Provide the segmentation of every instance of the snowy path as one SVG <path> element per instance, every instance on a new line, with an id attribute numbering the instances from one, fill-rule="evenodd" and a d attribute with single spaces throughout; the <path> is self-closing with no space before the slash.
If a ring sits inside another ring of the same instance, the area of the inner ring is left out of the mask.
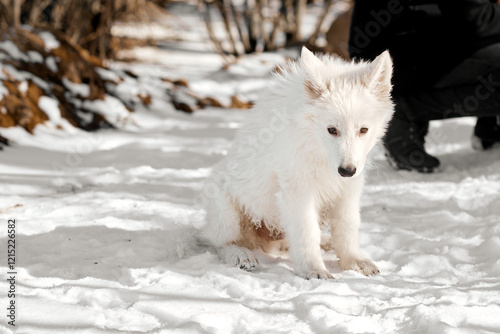
<path id="1" fill-rule="evenodd" d="M 189 115 L 174 111 L 161 94 L 155 76 L 176 76 L 190 60 L 181 56 L 185 50 L 174 50 L 167 45 L 148 60 L 166 59 L 176 53 L 178 66 L 145 64 L 131 65 L 145 77 L 143 85 L 154 93 L 152 108 L 134 111 L 134 123 L 121 130 L 90 134 L 79 131 L 65 132 L 46 126 L 38 126 L 35 138 L 19 129 L 2 129 L 1 133 L 16 143 L 0 153 L 0 245 L 0 291 L 7 291 L 6 249 L 7 219 L 17 219 L 18 262 L 18 333 L 422 333 L 500 333 L 500 149 L 478 153 L 471 149 L 469 140 L 475 120 L 466 119 L 432 123 L 429 151 L 440 157 L 445 170 L 438 174 L 424 175 L 390 170 L 379 148 L 373 156 L 379 167 L 370 171 L 362 202 L 361 248 L 379 265 L 382 275 L 371 277 L 339 270 L 334 253 L 325 253 L 324 258 L 335 280 L 304 280 L 294 275 L 286 254 L 257 254 L 263 267 L 256 272 L 248 273 L 221 263 L 214 254 L 205 249 L 192 251 L 175 242 L 176 231 L 183 226 L 201 226 L 204 213 L 193 204 L 211 168 L 226 152 L 244 115 L 249 112 L 212 109 Z M 186 76 L 194 90 L 224 99 L 235 93 L 255 98 L 268 80 L 265 74 L 281 56 L 267 55 L 232 67 L 229 72 L 217 70 L 212 54 L 191 54 L 213 64 Z M 0 323 L 0 333 L 12 333 L 3 314 Z M 0 307 L 5 310 L 8 300 L 4 292 L 0 296 Z M 176 257 L 185 249 L 189 250 L 183 260 Z"/>
<path id="2" fill-rule="evenodd" d="M 2 192 L 0 199 L 2 220 L 17 218 L 19 263 L 18 292 L 20 333 L 209 332 L 217 333 L 288 332 L 307 333 L 358 332 L 443 333 L 457 329 L 470 332 L 500 332 L 500 263 L 499 259 L 500 239 L 500 151 L 475 152 L 470 149 L 468 139 L 473 119 L 434 124 L 432 136 L 439 139 L 439 145 L 431 140 L 432 149 L 442 157 L 445 172 L 427 176 L 390 170 L 379 151 L 374 156 L 380 167 L 371 171 L 363 200 L 361 235 L 362 248 L 380 267 L 382 275 L 368 278 L 353 272 L 340 272 L 333 254 L 324 254 L 328 266 L 337 279 L 330 281 L 304 280 L 294 275 L 285 253 L 276 258 L 258 253 L 264 268 L 251 274 L 220 263 L 214 254 L 204 251 L 177 261 L 170 231 L 181 224 L 200 225 L 202 214 L 192 203 L 211 167 L 226 151 L 244 112 L 213 110 L 190 115 L 163 111 L 164 119 L 150 111 L 140 111 L 135 116 L 142 129 L 89 134 L 78 132 L 71 135 L 39 128 L 38 141 L 16 129 L 4 130 L 4 135 L 16 138 L 18 143 L 2 152 L 0 160 Z M 61 173 L 53 168 L 54 161 L 70 166 Z M 7 290 L 6 275 L 2 270 L 0 289 Z M 5 246 L 6 232 L 4 228 L 0 233 Z M 6 296 L 2 295 L 0 305 L 7 305 Z M 63 146 L 54 144 L 66 136 Z M 55 143 L 40 149 L 39 143 Z M 3 252 L 0 263 L 7 263 Z M 2 317 L 2 327 L 8 329 Z"/>

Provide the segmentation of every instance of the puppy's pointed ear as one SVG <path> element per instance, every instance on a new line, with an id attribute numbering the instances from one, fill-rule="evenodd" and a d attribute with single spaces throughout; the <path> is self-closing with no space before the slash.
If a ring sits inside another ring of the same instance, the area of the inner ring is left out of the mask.
<path id="1" fill-rule="evenodd" d="M 306 77 L 304 83 L 305 90 L 308 95 L 311 99 L 317 99 L 322 95 L 326 88 L 321 76 L 324 72 L 325 64 L 309 50 L 305 47 L 303 47 L 301 53 L 301 61 L 306 72 Z"/>
<path id="2" fill-rule="evenodd" d="M 301 54 L 301 59 L 303 64 L 305 68 L 311 75 L 315 76 L 320 73 L 325 66 L 325 64 L 309 50 L 304 46 L 302 49 Z"/>
<path id="3" fill-rule="evenodd" d="M 372 92 L 379 97 L 384 98 L 390 98 L 390 95 L 392 87 L 391 81 L 393 69 L 393 65 L 392 60 L 388 51 L 386 50 L 381 54 L 370 64 L 369 68 L 369 72 L 366 79 L 365 84 Z"/>

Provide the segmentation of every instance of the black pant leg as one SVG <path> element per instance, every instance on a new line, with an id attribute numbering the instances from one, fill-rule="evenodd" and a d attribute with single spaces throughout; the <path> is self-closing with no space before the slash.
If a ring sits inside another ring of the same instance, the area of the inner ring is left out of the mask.
<path id="1" fill-rule="evenodd" d="M 423 92 L 411 92 L 394 94 L 394 99 L 396 103 L 396 110 L 395 117 L 419 122 L 456 117 L 472 116 L 483 117 L 500 115 L 500 44 L 494 44 L 477 52 L 439 81 L 433 88 Z"/>

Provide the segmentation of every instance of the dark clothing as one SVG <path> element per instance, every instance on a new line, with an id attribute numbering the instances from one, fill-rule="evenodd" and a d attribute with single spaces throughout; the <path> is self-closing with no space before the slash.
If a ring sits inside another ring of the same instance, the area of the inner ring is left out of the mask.
<path id="1" fill-rule="evenodd" d="M 479 117 L 500 115 L 500 42 L 481 49 L 470 56 L 443 77 L 429 89 L 425 90 L 405 93 L 400 92 L 393 94 L 396 105 L 395 117 L 405 118 L 411 121 L 423 121 L 468 116 L 475 116 Z"/>
<path id="2" fill-rule="evenodd" d="M 371 60 L 388 48 L 394 61 L 394 72 L 393 81 L 395 93 L 424 91 L 432 87 L 449 72 L 480 49 L 500 42 L 500 5 L 488 0 L 356 0 L 352 18 L 349 48 L 351 57 Z"/>

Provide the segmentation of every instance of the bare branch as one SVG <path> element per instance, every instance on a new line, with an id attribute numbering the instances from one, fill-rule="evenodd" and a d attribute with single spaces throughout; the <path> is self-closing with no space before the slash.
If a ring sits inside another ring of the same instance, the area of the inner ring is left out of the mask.
<path id="1" fill-rule="evenodd" d="M 215 3 L 222 17 L 223 21 L 230 43 L 231 48 L 230 53 L 237 55 L 239 54 L 235 39 L 232 32 L 231 22 L 230 15 L 230 11 L 224 0 L 216 0 Z"/>
<path id="2" fill-rule="evenodd" d="M 18 27 L 20 26 L 21 18 L 21 10 L 22 0 L 13 0 L 12 5 L 12 15 L 13 17 L 12 24 L 14 27 Z"/>
<path id="3" fill-rule="evenodd" d="M 293 32 L 293 39 L 292 37 L 293 42 L 297 42 L 302 41 L 303 38 L 302 33 L 302 27 L 303 21 L 306 11 L 307 0 L 298 0 L 294 3 L 296 4 L 295 13 L 295 28 Z"/>
<path id="4" fill-rule="evenodd" d="M 330 9 L 333 3 L 333 0 L 326 0 L 325 2 L 325 6 L 322 13 L 321 17 L 319 18 L 315 29 L 313 33 L 310 37 L 308 41 L 311 44 L 315 44 L 318 37 L 321 32 L 322 25 L 327 16 Z"/>
<path id="5" fill-rule="evenodd" d="M 227 57 L 223 49 L 221 41 L 217 38 L 214 32 L 212 25 L 212 21 L 210 15 L 210 9 L 208 5 L 203 1 L 200 1 L 199 4 L 198 9 L 199 7 L 201 13 L 203 13 L 203 18 L 206 25 L 207 32 L 211 41 L 215 48 L 217 52 L 223 59 L 223 60 L 226 64 L 229 62 Z"/>
<path id="6" fill-rule="evenodd" d="M 230 6 L 235 22 L 240 39 L 244 47 L 246 53 L 247 52 L 251 52 L 251 48 L 249 36 L 249 32 L 246 26 L 243 21 L 241 13 L 236 9 L 232 0 L 229 0 Z"/>

